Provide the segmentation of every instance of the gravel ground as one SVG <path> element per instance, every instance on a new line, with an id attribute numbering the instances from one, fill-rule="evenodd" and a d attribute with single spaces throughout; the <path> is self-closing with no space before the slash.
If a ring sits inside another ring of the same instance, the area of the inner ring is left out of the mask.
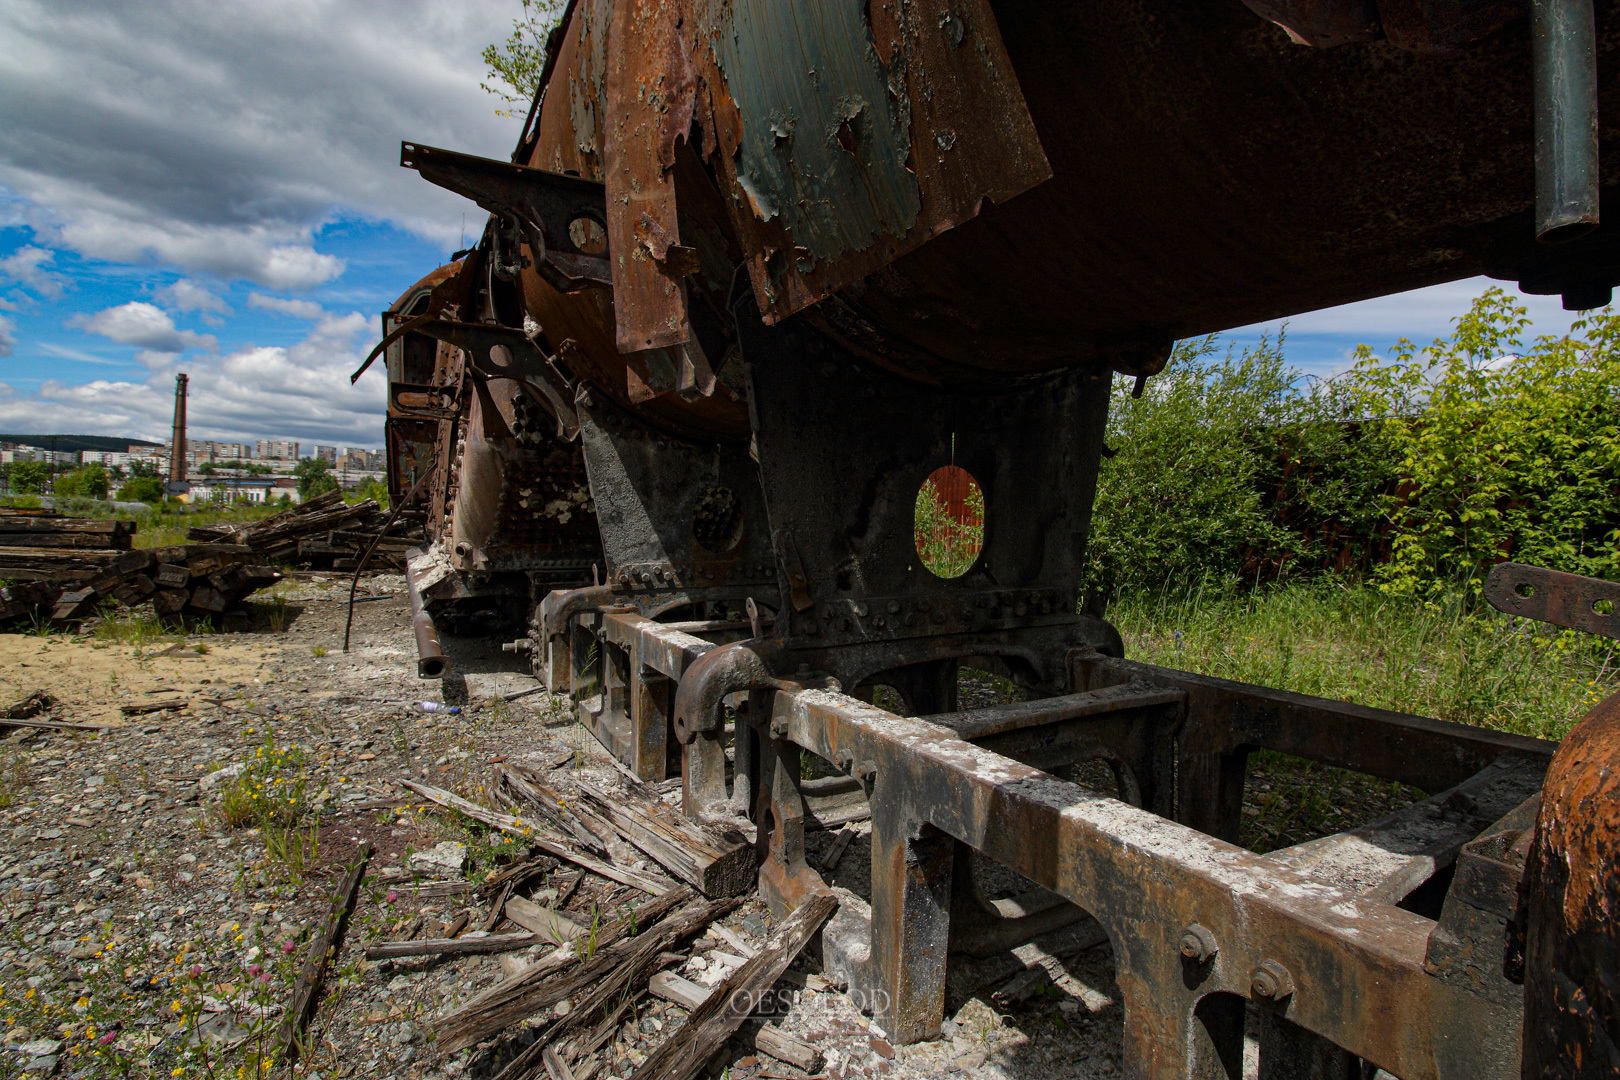
<path id="1" fill-rule="evenodd" d="M 544 692 L 507 703 L 492 699 L 536 686 L 519 661 L 490 641 L 447 639 L 457 673 L 440 684 L 418 681 L 402 578 L 381 576 L 363 582 L 362 594 L 385 597 L 356 605 L 353 651 L 341 653 L 346 582 L 302 578 L 261 609 L 282 628 L 135 645 L 91 637 L 0 635 L 0 701 L 45 688 L 62 700 L 55 719 L 118 724 L 106 733 L 18 731 L 0 745 L 0 980 L 6 1025 L 0 1075 L 120 1076 L 111 1059 L 134 1060 L 132 1076 L 238 1075 L 218 1065 L 252 1047 L 255 1012 L 274 1017 L 344 866 L 364 839 L 376 847 L 344 950 L 337 958 L 299 1071 L 306 1077 L 489 1077 L 524 1043 L 513 1034 L 446 1058 L 432 1047 L 433 1018 L 502 978 L 512 956 L 365 962 L 366 941 L 435 933 L 465 910 L 476 930 L 488 914 L 460 885 L 413 888 L 408 856 L 448 839 L 467 844 L 475 877 L 515 850 L 405 798 L 396 781 L 407 775 L 477 798 L 499 759 L 549 770 L 560 791 L 581 775 L 604 787 L 617 782 L 599 749 Z M 1119 1069 L 1121 1022 L 1106 945 L 1063 961 L 1037 954 L 1008 1001 L 956 978 L 942 1040 L 895 1049 L 801 957 L 780 1026 L 824 1050 L 827 1077 L 882 1076 L 908 1080 L 953 1072 L 996 1078 L 1107 1077 Z M 285 833 L 228 822 L 224 794 L 241 768 L 319 813 L 318 849 L 295 874 Z M 678 1006 L 643 997 L 596 1076 L 624 1078 L 685 1014 Z M 734 1040 L 709 1070 L 735 1078 L 805 1075 Z M 590 876 L 563 909 L 583 924 L 637 894 Z M 727 945 L 709 936 L 673 969 L 706 986 L 725 977 Z M 832 882 L 864 893 L 868 848 L 863 834 L 846 854 Z M 725 920 L 744 941 L 759 941 L 772 923 L 756 900 Z M 121 707 L 180 700 L 186 708 L 125 718 Z M 544 900 L 567 876 L 537 879 L 528 890 Z M 818 832 L 808 842 L 817 860 L 833 838 Z M 423 700 L 463 709 L 459 715 L 421 710 Z"/>

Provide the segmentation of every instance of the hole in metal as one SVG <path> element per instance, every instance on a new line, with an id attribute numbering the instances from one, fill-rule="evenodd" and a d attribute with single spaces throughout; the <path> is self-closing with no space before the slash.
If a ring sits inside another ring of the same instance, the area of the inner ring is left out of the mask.
<path id="1" fill-rule="evenodd" d="M 570 241 L 577 250 L 585 254 L 597 255 L 607 251 L 607 238 L 605 230 L 601 224 L 592 218 L 581 216 L 569 221 L 568 232 Z"/>
<path id="2" fill-rule="evenodd" d="M 922 562 L 935 576 L 947 579 L 959 577 L 970 569 L 982 551 L 984 538 L 984 500 L 981 488 L 966 470 L 954 465 L 940 467 L 923 482 L 916 499 L 914 523 L 916 549 Z"/>

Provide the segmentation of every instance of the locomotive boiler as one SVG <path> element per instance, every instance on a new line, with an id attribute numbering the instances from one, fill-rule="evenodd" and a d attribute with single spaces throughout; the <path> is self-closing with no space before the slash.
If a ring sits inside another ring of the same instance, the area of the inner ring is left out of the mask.
<path id="1" fill-rule="evenodd" d="M 1016 0 L 574 0 L 549 42 L 541 86 L 510 162 L 406 143 L 401 162 L 490 212 L 479 243 L 408 291 L 385 317 L 391 495 L 424 508 L 431 545 L 412 560 L 412 587 L 428 617 L 518 616 L 528 631 L 512 644 L 614 755 L 646 780 L 679 774 L 688 815 L 758 830 L 760 888 L 778 914 L 831 889 L 804 858 L 804 832 L 826 798 L 863 797 L 872 817 L 871 902 L 844 892 L 820 942 L 823 964 L 901 1042 L 938 1033 L 948 956 L 1004 948 L 1091 919 L 1110 940 L 1126 1017 L 1126 1076 L 1241 1076 L 1246 1032 L 1259 1039 L 1261 1075 L 1457 1077 L 1612 1075 L 1616 1068 L 1614 798 L 1607 771 L 1618 722 L 1601 706 L 1567 747 L 1135 663 L 1080 586 L 1112 380 L 1151 378 L 1177 339 L 1483 273 L 1582 308 L 1603 305 L 1620 277 L 1620 248 L 1601 211 L 1618 175 L 1612 125 L 1620 14 L 1612 0 L 1133 0 L 1055 4 Z M 1248 754 L 1268 748 L 1440 793 L 1391 817 L 1263 857 L 1235 845 Z M 983 508 L 983 548 L 953 577 L 932 570 L 914 540 L 918 489 L 941 469 L 965 471 Z M 1507 564 L 1492 575 L 1494 601 L 1558 623 L 1610 594 L 1607 585 Z M 1016 705 L 960 709 L 961 667 L 996 670 L 1028 692 Z M 998 861 L 1036 886 L 1016 903 L 982 898 L 974 858 Z M 1103 795 L 1053 774 L 1102 761 L 1115 784 Z"/>

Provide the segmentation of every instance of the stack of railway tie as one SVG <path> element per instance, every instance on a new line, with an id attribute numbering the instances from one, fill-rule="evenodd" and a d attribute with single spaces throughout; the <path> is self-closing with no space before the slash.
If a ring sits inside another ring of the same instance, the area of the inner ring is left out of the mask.
<path id="1" fill-rule="evenodd" d="M 578 781 L 572 799 L 549 787 L 542 773 L 520 766 L 502 766 L 494 793 L 513 813 L 496 812 L 429 785 L 403 779 L 402 785 L 416 795 L 519 838 L 531 856 L 484 879 L 474 891 L 489 908 L 480 931 L 466 916 L 437 929 L 436 937 L 378 942 L 366 949 L 367 960 L 491 954 L 500 956 L 507 978 L 432 1022 L 443 1052 L 465 1049 L 528 1022 L 534 1039 L 497 1074 L 498 1080 L 538 1080 L 549 1075 L 588 1080 L 608 1063 L 604 1048 L 613 1039 L 628 1005 L 646 991 L 689 1009 L 688 1022 L 671 1032 L 635 1073 L 650 1080 L 682 1080 L 695 1074 L 732 1035 L 739 1034 L 760 1052 L 811 1073 L 821 1065 L 820 1051 L 756 1019 L 746 1004 L 763 999 L 837 906 L 830 896 L 800 909 L 755 948 L 718 923 L 743 902 L 754 881 L 753 845 L 743 834 L 691 822 L 660 801 L 655 790 L 634 780 L 613 793 Z M 691 941 L 707 933 L 738 952 L 734 969 L 717 987 L 705 989 L 663 969 L 680 960 Z M 621 916 L 592 929 L 570 919 L 562 909 L 587 876 L 606 878 L 624 899 L 603 905 Z M 660 865 L 665 874 L 637 871 L 616 860 L 611 850 L 626 845 Z M 529 885 L 548 874 L 558 887 L 545 893 L 543 905 L 523 896 Z M 511 958 L 519 951 L 550 948 L 531 963 Z M 559 1017 L 552 1008 L 564 1001 L 569 1006 Z"/>
<path id="2" fill-rule="evenodd" d="M 200 526 L 187 530 L 187 539 L 245 545 L 278 565 L 297 563 L 341 571 L 355 569 L 371 541 L 378 540 L 367 568 L 403 570 L 406 551 L 422 542 L 419 523 L 401 518 L 386 536 L 376 539 L 388 515 L 370 498 L 354 505 L 345 505 L 341 492 L 333 490 L 261 521 L 234 526 Z"/>
<path id="3" fill-rule="evenodd" d="M 148 604 L 159 617 L 211 618 L 225 630 L 251 627 L 250 617 L 239 608 L 249 594 L 279 582 L 284 576 L 253 551 L 240 545 L 192 544 L 133 549 L 134 522 L 43 515 L 0 513 L 0 577 L 12 583 L 0 589 L 0 622 L 32 618 L 62 625 L 85 619 L 110 601 L 132 609 Z"/>

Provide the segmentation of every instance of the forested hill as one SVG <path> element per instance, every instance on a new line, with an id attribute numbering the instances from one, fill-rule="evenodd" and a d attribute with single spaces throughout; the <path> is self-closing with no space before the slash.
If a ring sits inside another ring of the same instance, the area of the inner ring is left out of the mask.
<path id="1" fill-rule="evenodd" d="M 0 433 L 0 443 L 16 443 L 48 449 L 53 449 L 57 452 L 77 452 L 86 450 L 108 452 L 127 452 L 132 445 L 161 446 L 161 443 L 138 439 L 117 437 L 63 434 L 10 434 Z"/>

